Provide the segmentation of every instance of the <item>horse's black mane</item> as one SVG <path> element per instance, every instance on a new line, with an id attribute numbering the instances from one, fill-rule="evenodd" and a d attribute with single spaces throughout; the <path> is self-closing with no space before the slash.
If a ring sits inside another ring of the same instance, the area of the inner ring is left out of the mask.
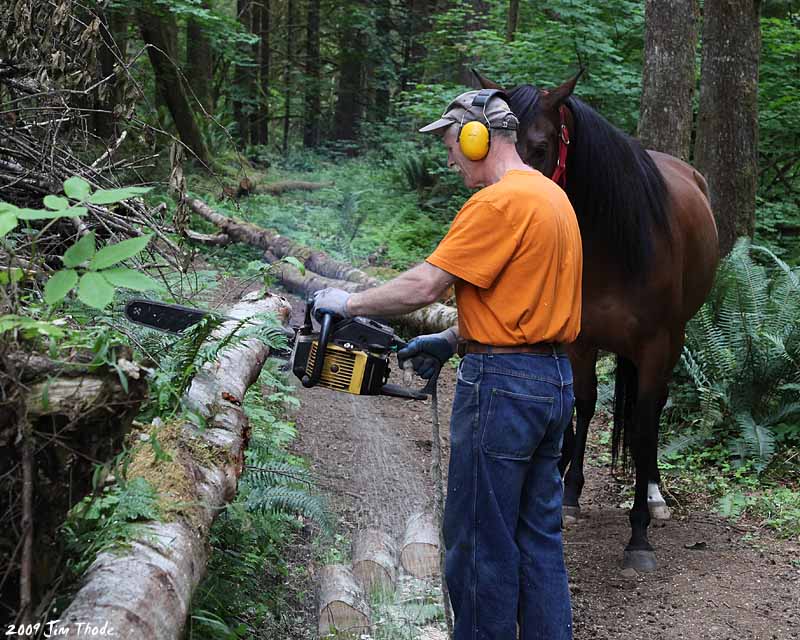
<path id="1" fill-rule="evenodd" d="M 653 233 L 657 231 L 665 233 L 668 239 L 667 191 L 663 177 L 651 157 L 637 140 L 620 131 L 585 103 L 573 96 L 565 101 L 574 118 L 574 129 L 568 154 L 566 191 L 579 219 L 582 235 L 586 240 L 590 235 L 603 243 L 611 256 L 619 256 L 626 271 L 631 274 L 643 274 L 647 270 L 653 250 Z M 519 119 L 521 132 L 531 125 L 537 112 L 541 92 L 533 85 L 522 85 L 509 92 L 510 106 Z"/>

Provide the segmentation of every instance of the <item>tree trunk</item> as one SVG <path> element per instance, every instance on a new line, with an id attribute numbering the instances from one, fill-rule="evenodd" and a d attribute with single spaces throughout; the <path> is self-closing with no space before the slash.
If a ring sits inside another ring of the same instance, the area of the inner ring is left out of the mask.
<path id="1" fill-rule="evenodd" d="M 698 126 L 695 154 L 696 165 L 704 174 L 708 182 L 712 209 L 716 217 L 719 234 L 721 255 L 727 255 L 738 236 L 753 234 L 755 219 L 755 199 L 757 186 L 758 96 L 758 70 L 760 46 L 759 0 L 707 0 L 704 4 L 702 64 Z"/>
<path id="2" fill-rule="evenodd" d="M 312 148 L 317 146 L 320 140 L 319 123 L 321 102 L 320 95 L 320 71 L 321 67 L 320 60 L 320 0 L 309 0 L 308 5 L 306 40 L 306 71 L 304 133 L 303 142 L 304 146 Z"/>
<path id="3" fill-rule="evenodd" d="M 250 77 L 254 103 L 252 104 L 248 119 L 249 123 L 249 138 L 250 144 L 258 144 L 260 123 L 260 105 L 262 97 L 260 77 L 261 63 L 261 37 L 253 43 L 251 50 L 252 59 L 255 66 L 250 73 Z M 253 34 L 260 36 L 262 32 L 262 5 L 260 0 L 253 0 L 251 6 L 251 30 Z"/>
<path id="4" fill-rule="evenodd" d="M 339 44 L 339 79 L 334 118 L 334 137 L 339 140 L 355 140 L 358 132 L 361 112 L 360 111 L 359 97 L 361 92 L 363 44 L 362 34 L 354 23 L 351 16 L 346 16 L 347 24 L 341 29 Z"/>
<path id="5" fill-rule="evenodd" d="M 241 144 L 246 145 L 249 139 L 249 120 L 247 112 L 249 108 L 247 101 L 250 97 L 251 84 L 250 79 L 251 74 L 245 66 L 234 62 L 235 68 L 234 74 L 233 99 L 234 120 L 236 121 Z M 237 0 L 237 17 L 246 33 L 251 33 L 251 9 L 249 0 Z M 244 55 L 244 49 L 240 49 L 239 56 Z"/>
<path id="6" fill-rule="evenodd" d="M 506 38 L 507 42 L 511 42 L 514 40 L 519 18 L 519 0 L 509 0 L 508 7 Z"/>
<path id="7" fill-rule="evenodd" d="M 291 73 L 293 62 L 293 49 L 292 44 L 293 40 L 294 18 L 294 0 L 287 0 L 286 33 L 286 58 L 284 70 L 285 100 L 284 108 L 283 137 L 282 151 L 285 155 L 288 150 L 288 140 L 290 124 L 292 91 L 291 80 Z"/>
<path id="8" fill-rule="evenodd" d="M 148 53 L 155 75 L 158 91 L 169 109 L 180 138 L 201 162 L 208 164 L 208 151 L 186 95 L 176 65 L 177 53 L 170 35 L 176 28 L 174 14 L 167 12 L 157 13 L 149 3 L 145 8 L 136 9 L 136 15 L 144 43 L 152 46 L 148 47 Z"/>
<path id="9" fill-rule="evenodd" d="M 224 350 L 216 362 L 204 365 L 185 396 L 187 405 L 208 419 L 208 426 L 201 430 L 190 424 L 167 424 L 159 428 L 161 447 L 173 442 L 169 449 L 170 461 L 157 461 L 148 446 L 136 453 L 128 466 L 129 476 L 138 470 L 150 468 L 153 482 L 157 483 L 161 494 L 170 493 L 170 479 L 179 478 L 187 484 L 182 510 L 169 522 L 153 521 L 141 524 L 142 533 L 131 540 L 128 547 L 101 552 L 85 574 L 84 584 L 60 619 L 57 632 L 65 638 L 86 637 L 77 623 L 111 627 L 118 638 L 176 639 L 181 638 L 194 590 L 202 578 L 208 557 L 206 537 L 214 518 L 235 495 L 238 478 L 243 467 L 248 435 L 247 419 L 240 405 L 247 389 L 257 378 L 270 350 L 260 339 L 252 338 Z M 268 294 L 266 298 L 247 296 L 227 314 L 234 318 L 244 319 L 259 313 L 274 312 L 284 323 L 291 309 L 283 298 Z M 212 334 L 215 340 L 223 340 L 238 323 L 231 320 Z M 162 473 L 158 465 L 173 465 Z M 136 455 L 143 456 L 142 465 Z"/>
<path id="10" fill-rule="evenodd" d="M 115 73 L 115 65 L 125 61 L 125 54 L 127 46 L 127 33 L 129 21 L 128 14 L 122 11 L 108 8 L 101 15 L 101 25 L 100 29 L 102 44 L 98 49 L 98 56 L 101 77 L 105 78 Z M 98 91 L 95 102 L 97 110 L 93 116 L 95 134 L 103 140 L 107 140 L 117 135 L 114 125 L 117 118 L 115 111 L 117 105 L 121 102 L 124 79 L 114 77 Z"/>
<path id="11" fill-rule="evenodd" d="M 400 74 L 400 90 L 405 91 L 412 80 L 418 81 L 422 79 L 421 66 L 426 54 L 423 43 L 424 35 L 430 30 L 431 0 L 410 0 L 404 33 L 403 62 Z"/>
<path id="12" fill-rule="evenodd" d="M 213 108 L 211 87 L 213 79 L 213 72 L 211 43 L 204 26 L 196 18 L 188 17 L 186 31 L 186 48 L 187 70 L 186 76 L 195 98 L 207 113 L 213 113 Z M 201 6 L 208 11 L 210 5 L 208 0 L 204 0 Z"/>
<path id="13" fill-rule="evenodd" d="M 271 11 L 270 0 L 261 0 L 260 61 L 260 80 L 258 88 L 259 99 L 258 104 L 258 127 L 254 142 L 260 145 L 267 145 L 269 137 L 269 126 L 270 112 L 269 108 L 270 86 L 270 68 L 271 54 L 270 47 Z"/>
<path id="14" fill-rule="evenodd" d="M 640 118 L 637 134 L 645 147 L 670 154 L 685 161 L 689 160 L 693 110 L 692 101 L 695 84 L 695 55 L 697 39 L 697 0 L 647 0 L 645 7 L 645 43 Z"/>

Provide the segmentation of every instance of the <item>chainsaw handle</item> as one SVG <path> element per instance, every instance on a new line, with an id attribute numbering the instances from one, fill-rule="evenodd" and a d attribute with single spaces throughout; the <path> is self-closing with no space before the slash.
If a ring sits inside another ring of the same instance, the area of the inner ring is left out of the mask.
<path id="1" fill-rule="evenodd" d="M 320 332 L 318 340 L 314 365 L 311 376 L 304 375 L 301 381 L 303 386 L 307 388 L 315 386 L 320 379 L 322 373 L 325 356 L 328 344 L 330 338 L 333 321 L 333 314 L 326 313 L 322 315 Z"/>
<path id="2" fill-rule="evenodd" d="M 429 378 L 424 386 L 411 392 L 415 400 L 430 396 L 435 391 L 442 365 L 436 357 L 428 355 L 433 361 L 434 372 L 431 378 Z M 400 360 L 398 355 L 398 363 L 401 369 L 409 374 L 413 372 L 413 367 L 411 364 L 412 358 Z M 410 385 L 407 381 L 405 384 Z"/>

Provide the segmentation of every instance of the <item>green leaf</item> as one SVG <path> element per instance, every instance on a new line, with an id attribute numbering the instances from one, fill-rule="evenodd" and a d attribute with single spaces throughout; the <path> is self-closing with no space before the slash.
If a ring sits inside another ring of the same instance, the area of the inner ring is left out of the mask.
<path id="1" fill-rule="evenodd" d="M 93 272 L 88 272 L 81 277 L 78 287 L 78 298 L 87 305 L 99 310 L 103 309 L 112 302 L 115 292 L 114 288 L 101 274 Z"/>
<path id="2" fill-rule="evenodd" d="M 70 247 L 64 254 L 62 259 L 65 266 L 71 268 L 76 267 L 90 260 L 94 255 L 96 250 L 95 245 L 95 232 L 91 232 L 83 237 Z"/>
<path id="3" fill-rule="evenodd" d="M 141 195 L 150 191 L 150 187 L 128 187 L 119 189 L 103 189 L 97 191 L 89 197 L 88 202 L 94 204 L 100 205 L 111 204 L 119 202 L 135 196 Z"/>
<path id="4" fill-rule="evenodd" d="M 15 214 L 9 211 L 0 213 L 0 237 L 4 237 L 6 235 L 16 227 L 18 222 Z"/>
<path id="5" fill-rule="evenodd" d="M 16 216 L 20 219 L 29 220 L 59 219 L 58 218 L 74 217 L 84 215 L 88 212 L 85 207 L 70 207 L 70 208 L 58 211 L 41 210 L 33 209 L 19 209 Z"/>
<path id="6" fill-rule="evenodd" d="M 64 191 L 68 197 L 82 201 L 86 199 L 91 192 L 91 185 L 85 180 L 77 176 L 73 176 L 63 183 Z"/>
<path id="7" fill-rule="evenodd" d="M 98 251 L 92 259 L 89 268 L 93 270 L 101 270 L 134 256 L 141 252 L 146 246 L 152 236 L 149 235 L 142 236 L 122 241 L 118 243 L 104 247 Z"/>
<path id="8" fill-rule="evenodd" d="M 55 305 L 64 299 L 69 292 L 74 288 L 78 281 L 78 275 L 76 271 L 72 269 L 65 269 L 57 272 L 50 277 L 45 285 L 44 294 L 45 302 L 50 305 Z"/>
<path id="9" fill-rule="evenodd" d="M 293 266 L 301 272 L 301 275 L 305 276 L 306 270 L 305 265 L 296 258 L 292 256 L 287 256 L 283 258 L 283 261 Z"/>
<path id="10" fill-rule="evenodd" d="M 12 282 L 15 283 L 20 281 L 23 277 L 24 273 L 21 268 L 13 268 L 9 269 L 0 271 L 0 285 L 6 285 Z"/>
<path id="11" fill-rule="evenodd" d="M 59 196 L 51 195 L 47 195 L 44 199 L 44 204 L 47 208 L 52 210 L 59 211 L 69 208 L 69 201 L 65 198 Z"/>
<path id="12" fill-rule="evenodd" d="M 43 335 L 56 338 L 64 335 L 65 331 L 61 328 L 49 322 L 39 321 L 16 315 L 0 316 L 0 334 L 15 329 L 20 329 L 27 332 L 37 332 Z"/>
<path id="13" fill-rule="evenodd" d="M 117 287 L 122 287 L 139 291 L 156 290 L 162 288 L 160 284 L 150 277 L 140 272 L 133 269 L 123 268 L 112 268 L 100 272 L 111 284 Z"/>

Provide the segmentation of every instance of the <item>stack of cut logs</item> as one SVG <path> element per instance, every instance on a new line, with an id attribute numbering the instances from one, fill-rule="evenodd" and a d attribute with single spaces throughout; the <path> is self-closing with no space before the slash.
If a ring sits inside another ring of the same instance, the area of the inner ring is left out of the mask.
<path id="1" fill-rule="evenodd" d="M 418 513 L 409 517 L 398 555 L 398 547 L 394 539 L 382 530 L 366 529 L 357 533 L 352 544 L 352 566 L 337 564 L 324 566 L 320 572 L 318 582 L 319 637 L 333 633 L 359 636 L 370 629 L 369 595 L 374 591 L 391 592 L 396 588 L 399 564 L 406 573 L 421 579 L 439 576 L 439 537 L 433 515 L 429 513 Z"/>

